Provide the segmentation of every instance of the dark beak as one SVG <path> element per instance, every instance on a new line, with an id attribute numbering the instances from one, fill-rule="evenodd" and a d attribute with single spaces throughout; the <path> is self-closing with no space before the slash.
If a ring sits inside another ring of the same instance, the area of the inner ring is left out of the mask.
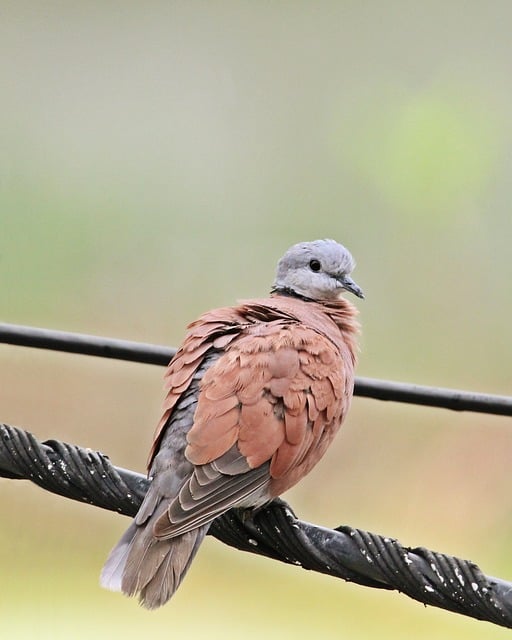
<path id="1" fill-rule="evenodd" d="M 344 289 L 352 293 L 358 297 L 364 300 L 364 295 L 361 289 L 350 277 L 345 275 L 338 279 L 339 280 Z"/>

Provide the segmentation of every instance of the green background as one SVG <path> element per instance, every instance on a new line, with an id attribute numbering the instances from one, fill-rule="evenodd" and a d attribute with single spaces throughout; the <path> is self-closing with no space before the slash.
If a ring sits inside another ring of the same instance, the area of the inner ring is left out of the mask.
<path id="1" fill-rule="evenodd" d="M 511 394 L 511 278 L 512 8 L 509 2 L 62 2 L 0 2 L 0 294 L 3 321 L 178 345 L 186 324 L 204 310 L 268 292 L 277 259 L 292 242 L 330 236 L 349 246 L 358 263 L 354 276 L 367 295 L 359 305 L 364 330 L 359 375 Z M 153 614 L 97 585 L 102 562 L 129 521 L 122 517 L 47 494 L 25 483 L 0 480 L 0 613 L 2 636 L 16 638 L 210 637 L 215 638 L 506 638 L 508 631 L 414 603 L 400 594 L 374 591 L 241 553 L 207 539 L 182 587 L 169 605 Z M 318 468 L 286 497 L 302 518 L 328 526 L 349 524 L 473 560 L 487 573 L 511 579 L 509 486 L 512 437 L 511 420 L 357 399 L 341 434 Z M 61 439 L 106 452 L 120 466 L 143 470 L 163 395 L 161 368 L 0 346 L 0 420 L 29 429 L 39 437 Z"/>

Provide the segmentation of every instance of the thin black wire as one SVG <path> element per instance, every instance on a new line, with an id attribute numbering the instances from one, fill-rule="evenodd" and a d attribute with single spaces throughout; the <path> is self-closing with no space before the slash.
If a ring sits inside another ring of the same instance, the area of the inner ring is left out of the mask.
<path id="1" fill-rule="evenodd" d="M 0 323 L 0 343 L 66 352 L 157 365 L 166 366 L 177 350 L 159 345 L 44 329 L 5 323 Z M 355 395 L 382 400 L 423 405 L 461 411 L 468 411 L 498 415 L 512 416 L 512 397 L 416 385 L 412 384 L 357 377 L 355 385 Z"/>
<path id="2" fill-rule="evenodd" d="M 221 541 L 236 548 L 369 587 L 397 590 L 420 602 L 512 629 L 512 583 L 485 575 L 474 563 L 423 548 L 406 548 L 394 539 L 346 526 L 332 530 L 299 520 L 285 502 L 277 500 L 254 512 L 232 509 L 213 522 L 209 533 Z M 151 481 L 139 473 L 115 467 L 104 454 L 54 440 L 41 442 L 31 433 L 6 424 L 0 424 L 0 477 L 30 480 L 45 489 L 68 498 L 131 516 L 135 516 Z"/>

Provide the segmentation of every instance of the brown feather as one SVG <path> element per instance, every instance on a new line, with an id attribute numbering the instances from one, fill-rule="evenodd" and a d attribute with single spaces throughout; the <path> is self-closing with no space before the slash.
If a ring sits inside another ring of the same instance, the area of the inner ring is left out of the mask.
<path id="1" fill-rule="evenodd" d="M 205 405 L 235 396 L 240 404 L 239 422 L 231 427 L 238 434 L 235 441 L 252 468 L 271 460 L 271 475 L 282 479 L 297 461 L 308 457 L 308 449 L 304 450 L 307 429 L 316 428 L 315 440 L 321 436 L 322 429 L 336 430 L 346 410 L 348 401 L 346 380 L 352 378 L 355 355 L 351 352 L 352 342 L 344 340 L 345 319 L 349 320 L 347 327 L 350 331 L 357 328 L 353 321 L 354 308 L 343 300 L 332 306 L 333 314 L 326 313 L 320 303 L 308 303 L 276 296 L 269 301 L 254 301 L 243 306 L 244 310 L 251 309 L 252 315 L 261 318 L 266 304 L 267 322 L 246 326 L 238 338 L 230 343 L 226 351 L 206 373 L 203 379 L 195 422 L 188 435 L 187 457 L 196 464 L 203 464 L 212 460 L 219 452 L 219 442 L 204 420 L 198 419 L 206 410 Z M 279 400 L 283 409 L 276 413 Z M 317 458 L 313 450 L 313 465 Z M 211 445 L 206 444 L 209 437 Z"/>
<path id="2" fill-rule="evenodd" d="M 301 444 L 306 436 L 308 426 L 307 415 L 305 411 L 302 412 L 297 415 L 292 414 L 289 410 L 285 410 L 284 416 L 285 426 L 285 437 L 288 444 L 297 445 Z"/>
<path id="3" fill-rule="evenodd" d="M 278 295 L 269 298 L 246 301 L 237 306 L 210 311 L 191 324 L 184 342 L 170 363 L 165 376 L 166 399 L 149 458 L 149 472 L 154 479 L 137 517 L 107 561 L 102 580 L 105 585 L 131 594 L 138 593 L 142 604 L 149 608 L 158 607 L 170 598 L 182 580 L 212 520 L 233 506 L 259 506 L 297 483 L 320 459 L 339 427 L 348 409 L 352 392 L 358 328 L 355 307 L 345 300 L 314 302 Z"/>

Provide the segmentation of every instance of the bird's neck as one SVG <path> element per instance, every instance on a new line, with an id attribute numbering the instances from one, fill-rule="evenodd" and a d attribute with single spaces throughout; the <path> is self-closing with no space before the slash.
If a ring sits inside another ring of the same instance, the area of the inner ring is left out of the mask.
<path id="1" fill-rule="evenodd" d="M 341 333 L 343 340 L 349 348 L 354 363 L 356 361 L 358 337 L 360 333 L 360 326 L 357 320 L 358 310 L 351 302 L 342 297 L 336 299 L 320 300 L 314 300 L 301 295 L 291 289 L 275 288 L 271 292 L 271 298 L 276 301 L 280 301 L 280 305 L 300 319 L 302 319 L 302 313 L 299 308 L 304 305 L 303 309 L 305 314 L 304 318 L 311 319 L 312 315 L 319 314 L 328 316 Z M 293 300 L 297 300 L 294 304 Z"/>
<path id="2" fill-rule="evenodd" d="M 298 299 L 307 302 L 315 302 L 315 300 L 303 295 L 288 287 L 273 287 L 270 293 L 272 297 L 281 296 L 285 297 Z"/>

